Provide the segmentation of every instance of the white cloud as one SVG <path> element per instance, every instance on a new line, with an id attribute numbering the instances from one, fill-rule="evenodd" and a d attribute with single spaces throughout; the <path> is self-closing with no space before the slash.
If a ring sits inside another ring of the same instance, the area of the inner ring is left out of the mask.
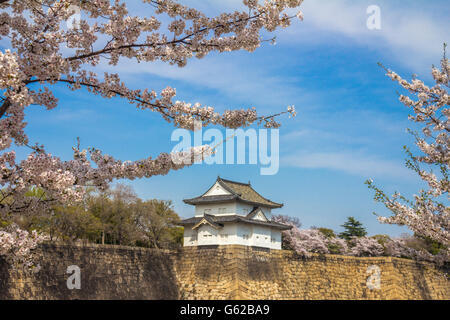
<path id="1" fill-rule="evenodd" d="M 347 151 L 342 152 L 302 153 L 287 156 L 281 159 L 281 164 L 293 167 L 312 169 L 328 169 L 335 170 L 368 178 L 385 177 L 392 178 L 411 179 L 414 175 L 399 162 L 382 159 L 376 156 L 366 155 L 359 152 Z"/>
<path id="2" fill-rule="evenodd" d="M 118 72 L 127 83 L 134 82 L 138 87 L 142 87 L 142 80 L 147 80 L 149 76 L 155 76 L 170 80 L 168 81 L 162 82 L 163 86 L 174 85 L 171 80 L 180 81 L 187 84 L 211 89 L 234 101 L 244 101 L 242 106 L 230 105 L 226 107 L 234 108 L 254 106 L 263 107 L 269 107 L 276 111 L 280 111 L 292 103 L 298 103 L 299 97 L 304 101 L 309 97 L 313 102 L 313 95 L 289 83 L 296 80 L 285 76 L 275 75 L 265 68 L 258 68 L 258 63 L 250 61 L 246 58 L 233 60 L 231 56 L 207 56 L 201 60 L 191 59 L 186 67 L 181 68 L 160 62 L 148 64 L 139 64 L 133 61 L 122 61 L 118 66 L 110 67 L 106 64 L 100 67 L 108 72 Z M 178 91 L 178 99 L 183 99 L 184 91 Z"/>
<path id="3" fill-rule="evenodd" d="M 353 40 L 365 45 L 372 50 L 378 50 L 385 55 L 392 55 L 408 67 L 421 68 L 425 66 L 429 67 L 432 63 L 438 63 L 441 56 L 443 43 L 449 41 L 449 33 L 450 23 L 446 14 L 438 15 L 447 4 L 437 1 L 427 2 L 422 6 L 415 5 L 415 1 L 394 2 L 381 0 L 376 3 L 381 9 L 381 30 L 370 30 L 366 27 L 367 15 L 366 10 L 368 6 L 374 4 L 373 1 L 325 0 L 305 1 L 302 6 L 305 18 L 303 23 L 296 23 L 294 27 L 279 33 L 283 42 L 298 38 L 297 43 L 305 41 L 324 42 L 329 42 L 331 37 L 334 41 L 344 41 Z M 326 37 L 322 31 L 326 31 L 330 37 Z"/>

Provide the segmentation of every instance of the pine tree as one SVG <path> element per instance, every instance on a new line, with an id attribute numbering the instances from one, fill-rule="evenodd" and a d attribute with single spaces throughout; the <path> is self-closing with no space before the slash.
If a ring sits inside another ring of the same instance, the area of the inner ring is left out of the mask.
<path id="1" fill-rule="evenodd" d="M 346 222 L 342 225 L 341 225 L 345 230 L 346 231 L 339 233 L 339 237 L 344 239 L 349 240 L 353 237 L 362 237 L 366 235 L 367 235 L 367 233 L 361 222 L 357 220 L 353 217 L 348 217 Z"/>

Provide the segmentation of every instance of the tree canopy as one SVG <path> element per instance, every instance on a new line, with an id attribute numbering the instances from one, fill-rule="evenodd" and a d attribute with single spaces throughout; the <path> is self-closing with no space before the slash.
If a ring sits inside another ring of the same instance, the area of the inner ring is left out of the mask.
<path id="1" fill-rule="evenodd" d="M 357 220 L 353 217 L 348 217 L 346 222 L 342 225 L 341 226 L 346 230 L 340 233 L 339 232 L 339 237 L 348 240 L 352 239 L 354 237 L 362 237 L 368 234 L 366 230 L 363 226 L 361 222 Z"/>

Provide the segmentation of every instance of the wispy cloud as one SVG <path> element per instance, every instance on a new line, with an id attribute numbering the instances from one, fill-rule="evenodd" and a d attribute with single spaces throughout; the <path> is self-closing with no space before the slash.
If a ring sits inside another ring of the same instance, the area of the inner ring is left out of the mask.
<path id="1" fill-rule="evenodd" d="M 352 40 L 366 46 L 371 50 L 378 50 L 386 55 L 394 56 L 408 67 L 430 66 L 434 62 L 438 62 L 442 52 L 442 44 L 450 40 L 448 32 L 450 27 L 449 12 L 445 13 L 441 11 L 445 3 L 438 1 L 429 2 L 420 1 L 416 2 L 410 1 L 396 2 L 379 0 L 375 3 L 367 0 L 363 1 L 333 0 L 311 1 L 306 0 L 302 6 L 305 18 L 304 22 L 279 34 L 282 41 L 295 39 L 299 42 L 311 41 L 319 42 L 340 41 Z M 370 30 L 366 27 L 367 15 L 366 10 L 368 5 L 378 4 L 381 9 L 381 30 Z"/>
<path id="2" fill-rule="evenodd" d="M 144 65 L 129 61 L 125 61 L 116 67 L 112 68 L 105 64 L 101 67 L 104 71 L 119 72 L 126 81 L 142 87 L 142 81 L 152 76 L 169 80 L 160 82 L 166 85 L 174 85 L 174 80 L 188 85 L 195 90 L 196 86 L 202 89 L 209 89 L 222 95 L 222 100 L 239 101 L 243 103 L 242 107 L 255 106 L 264 107 L 283 108 L 300 98 L 313 100 L 313 95 L 292 84 L 296 79 L 285 75 L 279 76 L 268 68 L 258 68 L 258 62 L 248 61 L 249 57 L 240 57 L 234 60 L 229 56 L 209 56 L 201 60 L 193 59 L 185 67 L 181 68 L 158 62 Z M 178 95 L 179 100 L 187 94 L 180 89 Z M 208 92 L 202 91 L 202 97 L 208 96 Z M 241 106 L 228 105 L 224 106 L 236 108 Z"/>
<path id="3" fill-rule="evenodd" d="M 361 176 L 365 178 L 386 177 L 391 178 L 412 179 L 413 176 L 410 171 L 405 168 L 402 163 L 383 159 L 376 156 L 368 155 L 355 151 L 343 151 L 341 152 L 304 153 L 287 156 L 281 159 L 281 164 L 287 166 L 311 169 L 328 169 L 340 171 L 351 174 Z"/>
<path id="4" fill-rule="evenodd" d="M 409 180 L 413 176 L 409 170 L 404 167 L 404 154 L 401 147 L 406 144 L 413 146 L 414 141 L 411 136 L 406 132 L 407 120 L 398 115 L 388 114 L 379 111 L 347 109 L 332 112 L 326 117 L 322 112 L 318 114 L 310 113 L 307 118 L 301 121 L 301 125 L 294 129 L 281 135 L 280 140 L 281 154 L 281 165 L 285 166 L 312 169 L 326 169 L 338 171 L 367 178 L 387 178 Z"/>
<path id="5" fill-rule="evenodd" d="M 315 42 L 329 42 L 330 38 L 325 36 L 321 31 L 329 32 L 332 39 L 336 41 L 351 39 L 366 45 L 370 48 L 393 54 L 408 66 L 416 66 L 424 61 L 428 66 L 441 56 L 442 43 L 450 40 L 448 32 L 450 25 L 449 15 L 450 11 L 445 1 L 436 0 L 432 1 L 422 0 L 399 1 L 379 0 L 362 0 L 358 1 L 346 0 L 304 0 L 301 9 L 304 13 L 304 23 L 296 23 L 279 33 L 279 38 L 285 41 L 291 42 L 296 39 L 298 43 L 314 41 Z M 241 0 L 212 0 L 207 2 L 199 0 L 187 0 L 183 3 L 200 8 L 210 14 L 218 14 L 220 10 L 231 11 L 243 8 Z M 367 15 L 366 10 L 369 5 L 378 5 L 381 9 L 381 30 L 371 31 L 366 27 Z"/>

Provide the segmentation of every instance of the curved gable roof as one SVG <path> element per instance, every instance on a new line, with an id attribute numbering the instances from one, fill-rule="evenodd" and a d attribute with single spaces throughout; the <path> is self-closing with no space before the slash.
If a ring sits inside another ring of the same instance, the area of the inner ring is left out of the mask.
<path id="1" fill-rule="evenodd" d="M 257 206 L 263 206 L 273 208 L 279 208 L 283 206 L 283 204 L 277 203 L 270 200 L 262 196 L 252 188 L 250 183 L 243 183 L 230 180 L 223 179 L 219 177 L 215 183 L 219 183 L 221 187 L 230 192 L 232 195 L 222 196 L 204 196 L 211 188 L 201 196 L 195 198 L 182 200 L 186 203 L 191 204 L 197 204 L 209 202 L 212 202 L 219 201 L 217 202 L 233 200 L 235 199 L 242 202 L 251 204 Z"/>

